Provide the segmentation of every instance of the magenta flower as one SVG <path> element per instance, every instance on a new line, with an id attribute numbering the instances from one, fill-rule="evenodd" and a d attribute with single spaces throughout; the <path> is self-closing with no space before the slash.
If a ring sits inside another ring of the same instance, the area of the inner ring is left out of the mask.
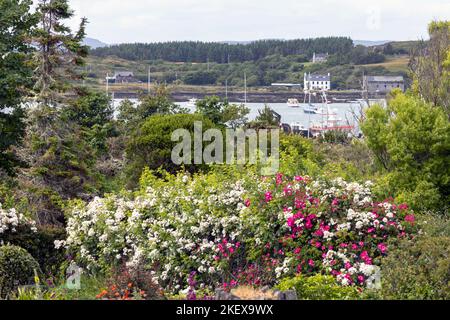
<path id="1" fill-rule="evenodd" d="M 364 283 L 364 279 L 365 281 L 364 276 L 360 275 L 358 277 L 359 284 L 360 282 L 361 284 Z"/>
<path id="2" fill-rule="evenodd" d="M 411 214 L 406 216 L 405 217 L 405 221 L 413 225 L 415 222 L 415 216 Z"/>
<path id="3" fill-rule="evenodd" d="M 246 199 L 244 203 L 246 207 L 250 207 L 251 203 L 250 199 Z"/>
<path id="4" fill-rule="evenodd" d="M 314 267 L 315 266 L 315 262 L 311 259 L 309 259 L 308 264 L 309 266 Z"/>
<path id="5" fill-rule="evenodd" d="M 379 250 L 380 250 L 382 254 L 385 254 L 387 251 L 387 246 L 385 244 L 381 243 L 379 244 L 377 245 L 379 246 L 377 246 Z"/>
<path id="6" fill-rule="evenodd" d="M 265 195 L 265 200 L 267 203 L 273 200 L 273 197 L 271 192 L 267 192 Z"/>

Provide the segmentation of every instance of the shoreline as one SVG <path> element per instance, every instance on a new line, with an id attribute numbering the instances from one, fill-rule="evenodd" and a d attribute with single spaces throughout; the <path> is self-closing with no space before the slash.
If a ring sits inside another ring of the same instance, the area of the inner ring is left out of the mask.
<path id="1" fill-rule="evenodd" d="M 254 93 L 247 93 L 247 102 L 250 103 L 254 102 L 259 103 L 286 103 L 287 100 L 293 98 L 298 99 L 302 104 L 305 96 L 303 92 L 261 92 L 257 93 L 253 92 Z M 217 96 L 225 100 L 226 96 L 224 92 L 191 92 L 179 91 L 170 93 L 171 98 L 175 102 L 185 102 L 192 98 L 201 99 L 207 96 Z M 334 103 L 348 103 L 362 98 L 361 92 L 328 92 L 328 99 Z M 136 92 L 113 92 L 115 99 L 138 99 L 141 94 Z M 228 100 L 239 103 L 240 102 L 244 103 L 244 92 L 228 92 Z M 312 97 L 312 103 L 322 103 L 321 96 Z M 384 98 L 384 96 L 377 95 L 379 96 L 369 96 L 370 99 L 377 99 Z"/>

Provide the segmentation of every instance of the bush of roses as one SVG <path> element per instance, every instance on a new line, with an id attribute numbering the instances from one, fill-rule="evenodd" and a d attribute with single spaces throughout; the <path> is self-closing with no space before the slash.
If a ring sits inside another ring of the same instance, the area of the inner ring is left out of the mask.
<path id="1" fill-rule="evenodd" d="M 391 239 L 408 235 L 413 225 L 413 218 L 405 205 L 397 206 L 388 201 L 380 203 L 372 202 L 369 183 L 363 185 L 337 180 L 330 182 L 313 180 L 308 177 L 285 178 L 280 174 L 275 177 L 261 178 L 252 173 L 222 172 L 217 170 L 208 174 L 167 176 L 163 179 L 157 179 L 148 171 L 144 173 L 141 183 L 143 189 L 136 193 L 126 193 L 95 199 L 87 204 L 79 202 L 74 207 L 68 220 L 66 241 L 56 243 L 57 247 L 65 247 L 77 262 L 92 271 L 103 270 L 125 263 L 131 268 L 144 265 L 153 271 L 154 279 L 169 292 L 177 294 L 190 292 L 193 273 L 199 289 L 212 291 L 219 286 L 228 288 L 240 285 L 274 285 L 282 278 L 299 274 L 331 273 L 344 285 L 366 285 L 381 257 L 388 253 L 387 243 Z"/>

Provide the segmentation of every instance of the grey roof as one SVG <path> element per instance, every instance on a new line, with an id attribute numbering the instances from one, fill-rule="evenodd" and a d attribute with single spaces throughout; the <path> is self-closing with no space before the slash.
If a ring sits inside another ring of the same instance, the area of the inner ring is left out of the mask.
<path id="1" fill-rule="evenodd" d="M 330 75 L 318 75 L 310 74 L 312 75 L 307 75 L 307 80 L 312 81 L 330 81 L 331 79 Z"/>
<path id="2" fill-rule="evenodd" d="M 114 78 L 115 77 L 133 77 L 134 75 L 134 73 L 132 72 L 123 71 L 119 72 L 115 72 Z"/>
<path id="3" fill-rule="evenodd" d="M 403 82 L 404 80 L 403 76 L 367 76 L 367 81 L 370 82 Z"/>
<path id="4" fill-rule="evenodd" d="M 315 53 L 315 58 L 326 58 L 328 57 L 328 53 Z"/>

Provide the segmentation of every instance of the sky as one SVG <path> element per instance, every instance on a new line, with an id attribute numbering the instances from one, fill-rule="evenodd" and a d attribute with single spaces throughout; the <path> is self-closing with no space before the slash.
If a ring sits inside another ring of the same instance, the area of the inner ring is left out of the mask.
<path id="1" fill-rule="evenodd" d="M 248 41 L 262 39 L 282 39 L 311 38 L 323 36 L 348 36 L 355 40 L 416 40 L 427 36 L 427 24 L 433 19 L 450 20 L 450 0 L 310 0 L 124 0 L 69 0 L 70 5 L 76 12 L 76 17 L 70 22 L 70 26 L 76 26 L 82 16 L 87 17 L 90 22 L 87 29 L 88 36 L 107 43 L 158 42 L 181 40 L 220 41 Z"/>

